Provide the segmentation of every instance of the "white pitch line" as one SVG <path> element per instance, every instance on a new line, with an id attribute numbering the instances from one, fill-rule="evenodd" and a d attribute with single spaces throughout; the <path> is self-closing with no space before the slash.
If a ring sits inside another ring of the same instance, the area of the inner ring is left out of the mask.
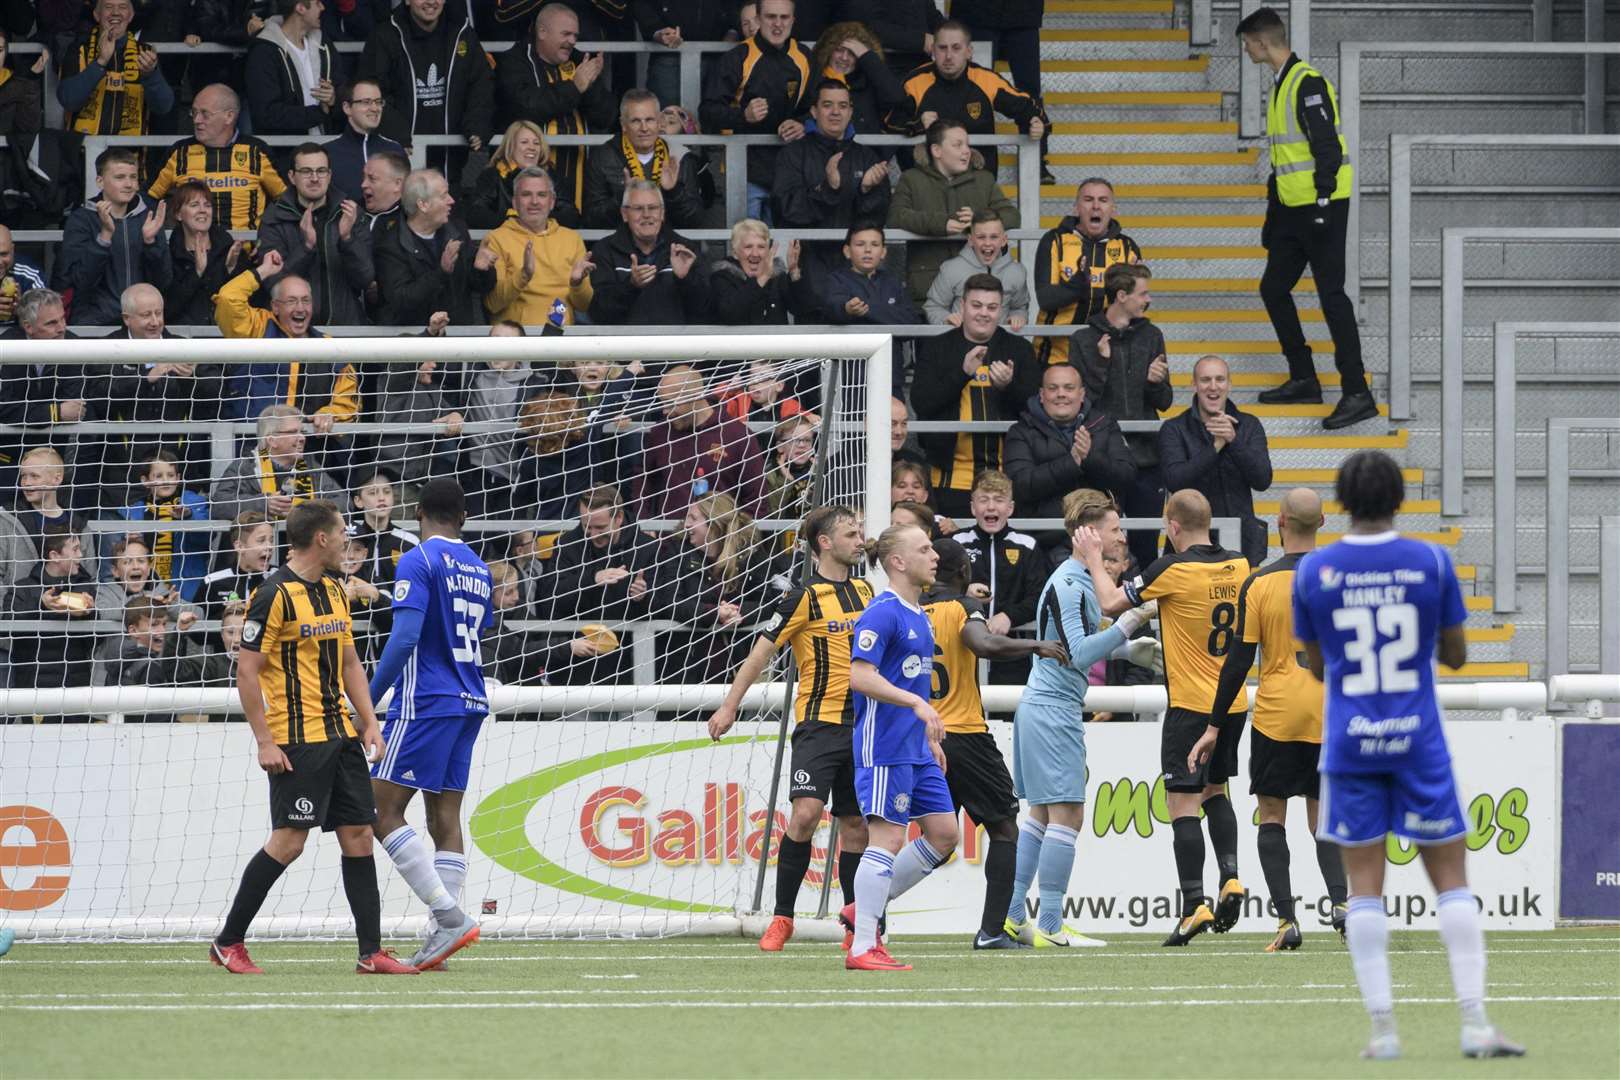
<path id="1" fill-rule="evenodd" d="M 498 956 L 457 954 L 457 963 L 599 963 L 684 962 L 708 960 L 740 960 L 733 954 L 614 953 L 604 952 L 576 954 L 560 951 L 538 955 L 514 955 Z M 1292 963 L 1260 948 L 1215 950 L 1192 947 L 1187 950 L 1128 951 L 1112 948 L 1102 950 L 1029 952 L 1014 963 L 1077 957 L 1147 959 L 1182 961 L 1191 956 L 1234 958 L 1250 957 L 1276 963 Z M 201 965 L 209 962 L 205 956 L 194 957 L 112 958 L 50 960 L 7 957 L 4 966 L 34 965 L 38 966 Z M 1487 947 L 1488 956 L 1547 954 L 1576 957 L 1582 956 L 1620 955 L 1620 948 L 1565 948 L 1495 949 Z M 832 954 L 831 944 L 818 951 L 800 950 L 750 958 L 743 962 L 777 964 L 792 961 L 826 962 Z M 967 955 L 967 948 L 912 950 L 901 939 L 895 946 L 907 959 L 953 958 Z M 339 963 L 336 957 L 277 957 L 267 962 L 277 965 Z M 1447 954 L 1443 948 L 1391 949 L 1391 957 Z M 1304 951 L 1297 955 L 1312 958 L 1331 955 L 1324 950 Z M 274 941 L 254 944 L 273 950 L 279 947 Z M 1336 946 L 1330 954 L 1341 957 L 1348 954 Z"/>
<path id="2" fill-rule="evenodd" d="M 722 1002 L 673 998 L 666 1001 L 615 1001 L 608 1003 L 542 1001 L 452 1002 L 394 1002 L 389 1008 L 400 1010 L 445 1010 L 536 1009 L 540 1010 L 651 1009 L 669 1010 L 716 1009 L 820 1009 L 868 1005 L 860 999 L 781 1002 L 740 1001 Z M 981 1001 L 971 1003 L 974 1008 L 1054 1009 L 1095 1008 L 1115 1009 L 1209 1007 L 1249 1007 L 1279 1004 L 1290 999 L 1264 998 L 1174 999 L 1127 1001 L 1067 1000 L 1053 1001 Z M 0 1006 L 0 1011 L 27 1012 L 246 1012 L 308 1009 L 302 1002 L 247 1004 L 211 1004 L 206 1003 L 144 1004 L 119 1003 L 76 1005 L 53 1004 Z M 1620 1001 L 1620 995 L 1560 995 L 1556 996 L 1516 996 L 1491 999 L 1497 1003 L 1579 1003 Z M 908 1000 L 884 1002 L 884 1008 L 959 1009 L 967 1003 L 957 1000 Z M 1321 1005 L 1361 1005 L 1360 997 L 1307 998 L 1289 1003 Z M 1455 1006 L 1454 997 L 1400 999 L 1401 1006 Z M 333 1002 L 322 1011 L 370 1011 L 377 1007 L 369 1003 Z"/>

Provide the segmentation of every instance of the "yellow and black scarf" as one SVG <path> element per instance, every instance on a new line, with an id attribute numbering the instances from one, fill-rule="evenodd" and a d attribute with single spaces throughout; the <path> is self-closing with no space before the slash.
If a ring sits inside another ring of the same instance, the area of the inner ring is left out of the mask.
<path id="1" fill-rule="evenodd" d="M 294 506 L 315 498 L 315 477 L 313 472 L 305 467 L 302 458 L 291 469 L 292 490 L 288 493 L 281 490 L 276 478 L 274 466 L 267 454 L 260 452 L 258 457 L 261 491 L 266 497 L 281 494 L 291 495 Z"/>
<path id="2" fill-rule="evenodd" d="M 172 530 L 154 533 L 152 552 L 154 578 L 164 581 L 170 580 L 177 536 Z M 148 502 L 145 507 L 147 520 L 162 522 L 178 520 L 184 515 L 180 501 L 178 497 L 164 502 Z"/>
<path id="3" fill-rule="evenodd" d="M 134 33 L 125 36 L 121 65 L 116 69 L 109 68 L 83 107 L 74 116 L 71 130 L 89 135 L 140 135 L 144 133 L 144 93 L 138 61 L 140 45 Z M 98 55 L 100 29 L 92 29 L 88 41 L 79 49 L 78 62 L 81 71 L 95 61 Z"/>
<path id="4" fill-rule="evenodd" d="M 662 137 L 656 140 L 651 163 L 650 170 L 644 168 L 627 135 L 621 135 L 621 150 L 632 178 L 659 182 L 670 157 L 668 144 Z"/>

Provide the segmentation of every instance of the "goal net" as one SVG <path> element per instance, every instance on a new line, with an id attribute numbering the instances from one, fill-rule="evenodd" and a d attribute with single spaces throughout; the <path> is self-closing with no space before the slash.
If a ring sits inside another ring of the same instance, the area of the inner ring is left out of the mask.
<path id="1" fill-rule="evenodd" d="M 595 935 L 736 931 L 781 835 L 786 801 L 773 782 L 789 672 L 780 666 L 747 697 L 743 721 L 716 745 L 704 722 L 774 607 L 805 571 L 795 529 L 816 502 L 843 502 L 865 512 L 870 535 L 887 523 L 889 339 L 880 335 L 572 336 L 339 338 L 316 341 L 93 340 L 7 343 L 0 438 L 0 924 L 37 937 L 198 937 L 217 931 L 244 865 L 269 831 L 267 786 L 236 699 L 235 669 L 248 595 L 286 556 L 281 524 L 292 507 L 315 498 L 336 503 L 349 529 L 342 570 L 359 652 L 370 671 L 388 638 L 395 563 L 416 541 L 415 494 L 429 477 L 455 476 L 469 495 L 466 539 L 492 568 L 494 624 L 480 646 L 493 709 L 476 746 L 462 820 L 468 871 L 462 900 L 492 934 Z M 256 935 L 333 936 L 350 928 L 334 843 L 314 843 L 282 879 L 254 927 Z M 422 908 L 379 852 L 386 931 L 408 932 L 423 925 Z M 821 883 L 817 861 L 799 905 L 813 911 Z M 425 833 L 420 804 L 407 817 Z"/>

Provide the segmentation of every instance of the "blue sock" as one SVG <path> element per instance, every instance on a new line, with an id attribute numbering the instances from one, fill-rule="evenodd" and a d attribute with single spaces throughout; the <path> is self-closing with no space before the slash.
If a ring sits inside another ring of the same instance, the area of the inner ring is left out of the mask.
<path id="1" fill-rule="evenodd" d="M 1021 923 L 1027 921 L 1026 905 L 1027 895 L 1036 878 L 1037 868 L 1046 827 L 1033 819 L 1028 819 L 1021 825 L 1017 845 L 1017 855 L 1012 894 L 1008 915 L 1014 922 Z"/>
<path id="2" fill-rule="evenodd" d="M 1038 924 L 1041 930 L 1049 934 L 1056 934 L 1062 929 L 1063 898 L 1067 888 L 1075 858 L 1076 830 L 1061 826 L 1048 824 L 1040 850 L 1039 865 L 1039 896 L 1040 904 Z"/>

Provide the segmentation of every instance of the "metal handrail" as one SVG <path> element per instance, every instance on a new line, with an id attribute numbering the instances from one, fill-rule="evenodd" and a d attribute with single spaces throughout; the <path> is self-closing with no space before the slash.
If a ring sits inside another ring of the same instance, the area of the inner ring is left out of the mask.
<path id="1" fill-rule="evenodd" d="M 1620 149 L 1620 135 L 1466 134 L 1391 134 L 1390 139 L 1389 184 L 1389 273 L 1390 419 L 1411 420 L 1411 371 L 1409 347 L 1412 339 L 1412 153 L 1415 148 L 1523 148 L 1568 147 L 1612 150 Z"/>
<path id="2" fill-rule="evenodd" d="M 1620 322 L 1606 323 L 1548 322 L 1499 322 L 1495 324 L 1493 387 L 1495 433 L 1493 467 L 1493 591 L 1495 613 L 1510 613 L 1518 610 L 1517 591 L 1518 561 L 1517 529 L 1519 521 L 1517 493 L 1517 448 L 1515 435 L 1518 421 L 1516 344 L 1519 337 L 1542 337 L 1565 338 L 1592 336 L 1620 337 Z M 1442 373 L 1442 383 L 1461 383 L 1464 377 L 1459 353 L 1457 369 L 1445 368 Z M 1464 462 L 1442 460 L 1442 471 L 1463 470 Z"/>
<path id="3" fill-rule="evenodd" d="M 1495 56 L 1549 56 L 1568 55 L 1603 56 L 1620 54 L 1620 44 L 1595 42 L 1341 42 L 1338 93 L 1342 128 L 1349 157 L 1355 165 L 1347 231 L 1350 255 L 1346 260 L 1346 290 L 1359 312 L 1361 304 L 1361 273 L 1359 255 L 1364 238 L 1361 231 L 1360 199 L 1364 170 L 1361 160 L 1361 59 L 1367 55 L 1425 56 L 1472 55 Z M 1586 132 L 1602 133 L 1603 96 L 1599 93 L 1594 102 L 1589 84 L 1586 102 Z"/>
<path id="4" fill-rule="evenodd" d="M 1464 298 L 1465 284 L 1464 249 L 1469 242 L 1523 241 L 1531 243 L 1552 241 L 1573 242 L 1620 243 L 1620 230 L 1607 227 L 1555 228 L 1448 227 L 1442 230 L 1442 370 L 1462 372 L 1464 342 Z M 1463 498 L 1464 384 L 1461 378 L 1441 382 L 1441 437 L 1442 455 L 1441 498 L 1443 515 L 1456 516 L 1464 513 Z M 1410 364 L 1406 351 L 1391 348 L 1391 368 L 1398 362 Z"/>
<path id="5" fill-rule="evenodd" d="M 1547 479 L 1546 550 L 1545 673 L 1550 677 L 1569 673 L 1569 642 L 1570 624 L 1567 617 L 1570 591 L 1569 569 L 1570 523 L 1570 434 L 1575 429 L 1607 431 L 1620 434 L 1620 418 L 1582 418 L 1554 417 L 1547 420 Z M 1615 610 L 1602 613 L 1603 649 L 1610 649 L 1612 636 L 1620 636 L 1620 601 L 1608 604 Z"/>

